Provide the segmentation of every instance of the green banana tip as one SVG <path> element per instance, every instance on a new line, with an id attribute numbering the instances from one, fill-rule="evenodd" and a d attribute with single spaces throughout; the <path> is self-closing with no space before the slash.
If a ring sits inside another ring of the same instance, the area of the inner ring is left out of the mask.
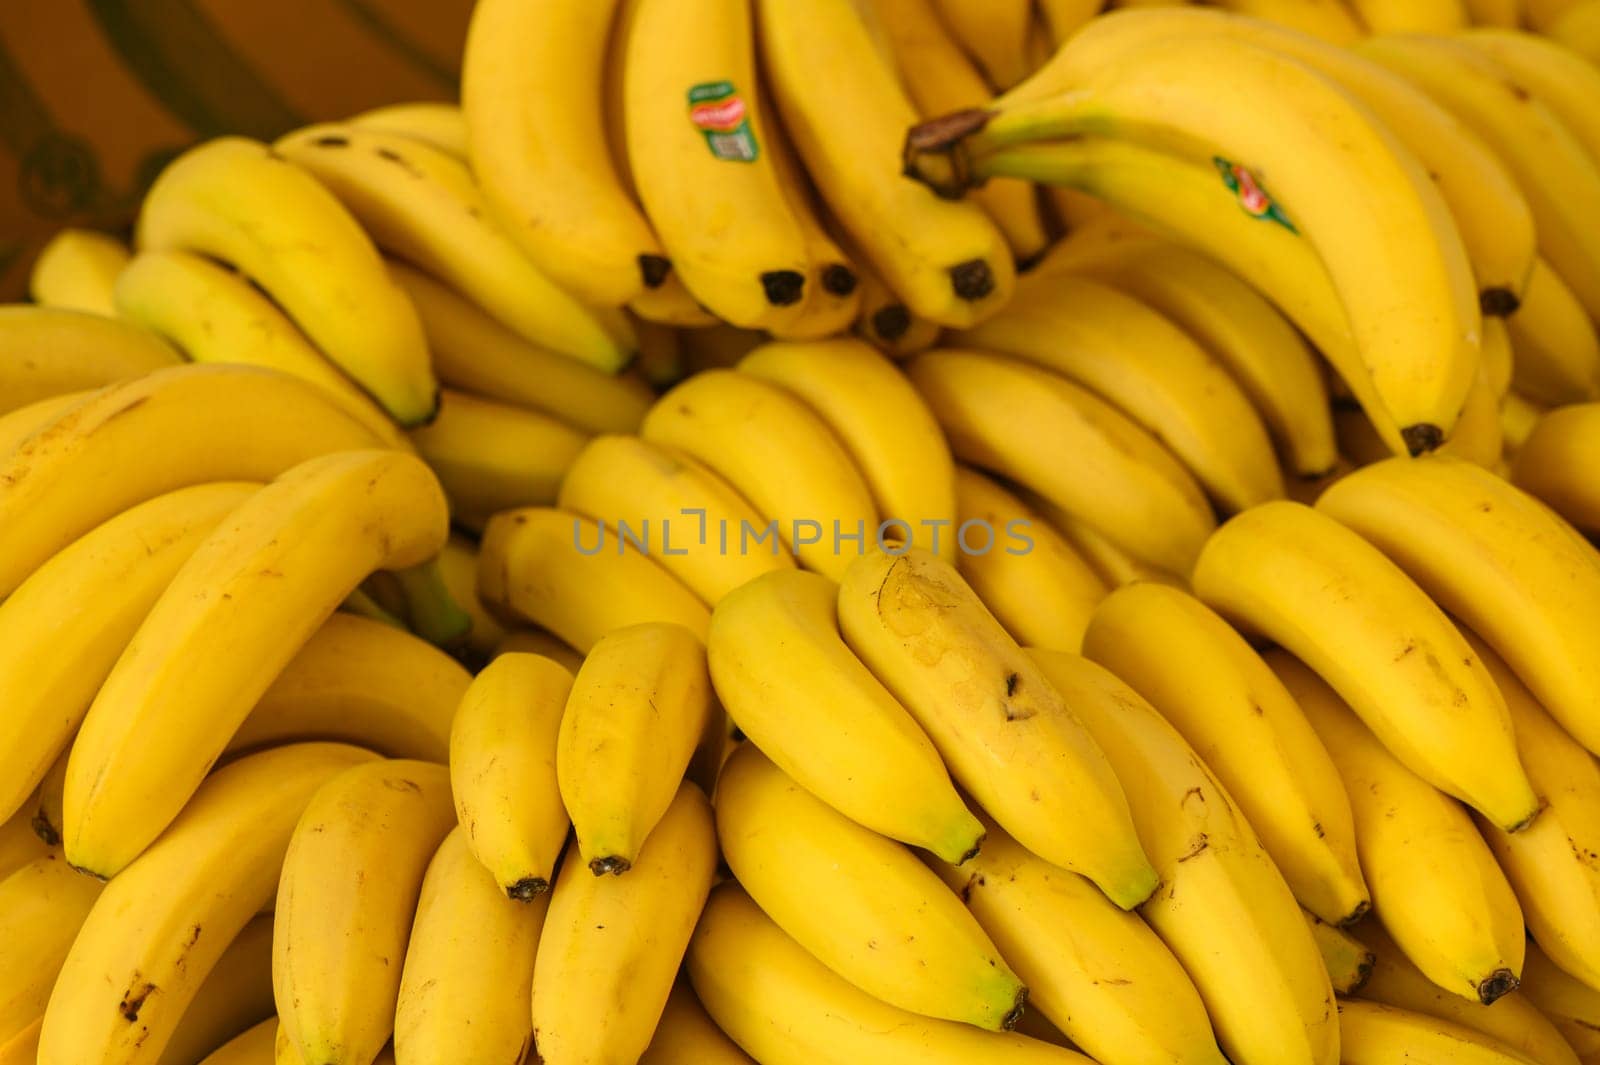
<path id="1" fill-rule="evenodd" d="M 1027 987 L 1019 987 L 1012 1007 L 1001 1020 L 1001 1029 L 1007 1031 L 1014 1030 L 1025 1013 L 1028 991 Z"/>

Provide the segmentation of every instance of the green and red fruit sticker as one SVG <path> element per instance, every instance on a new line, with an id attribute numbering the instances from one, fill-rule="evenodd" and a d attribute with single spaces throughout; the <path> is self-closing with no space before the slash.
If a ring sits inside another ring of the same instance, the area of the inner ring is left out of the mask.
<path id="1" fill-rule="evenodd" d="M 759 157 L 759 148 L 750 121 L 746 102 L 729 80 L 696 84 L 688 92 L 690 122 L 704 135 L 712 155 L 721 160 L 751 162 Z"/>
<path id="2" fill-rule="evenodd" d="M 1241 207 L 1253 217 L 1278 223 L 1293 233 L 1298 231 L 1278 204 L 1271 197 L 1247 168 L 1219 156 L 1212 160 L 1221 175 L 1224 183 L 1234 194 Z"/>

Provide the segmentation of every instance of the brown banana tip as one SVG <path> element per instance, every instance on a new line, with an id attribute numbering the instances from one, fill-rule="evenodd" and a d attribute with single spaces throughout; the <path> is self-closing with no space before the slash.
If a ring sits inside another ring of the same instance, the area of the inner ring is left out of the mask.
<path id="1" fill-rule="evenodd" d="M 965 138 L 984 129 L 996 112 L 980 108 L 968 108 L 932 118 L 909 128 L 905 146 L 908 159 L 924 153 L 948 153 Z"/>
<path id="2" fill-rule="evenodd" d="M 879 309 L 871 315 L 871 324 L 874 331 L 883 341 L 894 342 L 902 338 L 911 326 L 911 315 L 904 305 L 894 304 Z"/>
<path id="3" fill-rule="evenodd" d="M 1016 995 L 1012 1008 L 1001 1020 L 1001 1026 L 1003 1030 L 1008 1031 L 1014 1030 L 1025 1013 L 1028 991 L 1027 987 L 1020 987 Z"/>
<path id="4" fill-rule="evenodd" d="M 1345 928 L 1355 925 L 1364 919 L 1371 911 L 1371 900 L 1361 900 L 1349 914 L 1337 922 L 1338 927 Z"/>
<path id="5" fill-rule="evenodd" d="M 986 837 L 986 833 L 979 835 L 969 850 L 968 850 L 961 856 L 956 864 L 960 865 L 976 857 L 980 852 L 982 843 Z"/>
<path id="6" fill-rule="evenodd" d="M 1480 1002 L 1485 1005 L 1491 1004 L 1506 994 L 1516 990 L 1520 983 L 1519 978 L 1508 969 L 1502 968 L 1496 970 L 1478 985 L 1477 990 Z"/>
<path id="7" fill-rule="evenodd" d="M 822 286 L 827 293 L 838 297 L 847 297 L 855 291 L 858 281 L 855 272 L 847 265 L 835 263 L 827 266 L 821 275 Z"/>
<path id="8" fill-rule="evenodd" d="M 1375 967 L 1376 956 L 1370 952 L 1365 954 L 1357 967 L 1355 980 L 1344 994 L 1352 994 L 1358 991 L 1368 983 Z"/>
<path id="9" fill-rule="evenodd" d="M 802 299 L 805 280 L 804 274 L 791 270 L 778 270 L 761 273 L 760 279 L 767 301 L 775 306 L 790 306 L 797 303 Z"/>
<path id="10" fill-rule="evenodd" d="M 61 835 L 43 814 L 35 814 L 30 821 L 30 826 L 37 837 L 48 846 L 58 846 L 61 842 Z"/>
<path id="11" fill-rule="evenodd" d="M 548 879 L 541 877 L 526 877 L 506 887 L 507 896 L 514 900 L 524 902 L 530 901 L 550 891 L 551 886 Z"/>
<path id="12" fill-rule="evenodd" d="M 990 295 L 995 290 L 995 281 L 993 272 L 988 263 L 981 259 L 974 259 L 959 264 L 949 269 L 954 292 L 961 299 L 968 302 L 976 302 Z"/>
<path id="13" fill-rule="evenodd" d="M 608 873 L 619 876 L 631 869 L 631 862 L 626 859 L 616 856 L 608 856 L 590 860 L 589 867 L 592 873 L 597 877 L 606 875 Z"/>
<path id="14" fill-rule="evenodd" d="M 651 254 L 640 254 L 637 260 L 644 286 L 648 289 L 657 289 L 665 282 L 671 270 L 671 264 L 670 260 L 662 256 Z"/>
<path id="15" fill-rule="evenodd" d="M 1401 436 L 1409 454 L 1414 457 L 1436 450 L 1445 442 L 1445 432 L 1439 427 L 1425 422 L 1401 428 Z"/>
<path id="16" fill-rule="evenodd" d="M 1492 317 L 1508 317 L 1520 307 L 1520 298 L 1511 289 L 1501 286 L 1496 286 L 1483 289 L 1479 297 L 1481 314 Z"/>

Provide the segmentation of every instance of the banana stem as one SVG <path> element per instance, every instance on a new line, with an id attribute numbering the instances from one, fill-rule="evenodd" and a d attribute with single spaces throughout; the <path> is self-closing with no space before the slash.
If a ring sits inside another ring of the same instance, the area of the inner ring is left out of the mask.
<path id="1" fill-rule="evenodd" d="M 1003 109 L 967 109 L 931 119 L 909 130 L 903 154 L 906 174 L 924 182 L 941 195 L 953 198 L 965 190 L 983 182 L 980 173 L 984 160 L 996 152 L 1017 146 L 1061 141 L 1100 132 L 1088 93 L 1072 92 Z"/>

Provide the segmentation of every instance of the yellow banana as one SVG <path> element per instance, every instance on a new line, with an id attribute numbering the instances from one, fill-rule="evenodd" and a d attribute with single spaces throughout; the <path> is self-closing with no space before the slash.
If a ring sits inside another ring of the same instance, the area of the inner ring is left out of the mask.
<path id="1" fill-rule="evenodd" d="M 1048 522 L 1092 567 L 1106 586 L 1113 589 L 1137 581 L 1149 581 L 1188 589 L 1186 578 L 1138 560 L 1086 524 L 1073 518 L 1061 509 L 1036 494 L 1023 493 L 1022 498 L 1038 511 Z"/>
<path id="2" fill-rule="evenodd" d="M 1523 923 L 1516 897 L 1464 809 L 1403 766 L 1374 737 L 1336 693 L 1299 662 L 1280 651 L 1272 651 L 1267 660 L 1303 708 L 1338 767 L 1351 800 L 1358 848 L 1377 916 L 1415 965 L 1442 989 L 1488 1005 L 1517 986 L 1523 958 Z"/>
<path id="3" fill-rule="evenodd" d="M 1341 1065 L 1385 1065 L 1400 1060 L 1417 1065 L 1526 1065 L 1527 1059 L 1506 1045 L 1472 1029 L 1425 1015 L 1357 999 L 1343 999 L 1338 1004 L 1338 1017 L 1342 1046 Z"/>
<path id="4" fill-rule="evenodd" d="M 1600 3 L 1595 0 L 1577 0 L 1569 5 L 1541 31 L 1594 64 L 1600 67 Z"/>
<path id="5" fill-rule="evenodd" d="M 122 241 L 103 233 L 69 227 L 58 231 L 37 254 L 29 278 L 29 295 L 36 304 L 109 316 L 116 315 L 111 291 L 118 275 L 129 260 L 130 251 Z"/>
<path id="6" fill-rule="evenodd" d="M 418 459 L 395 451 L 352 451 L 314 459 L 297 466 L 238 506 L 185 563 L 145 618 L 95 698 L 74 744 L 66 782 L 64 841 L 69 860 L 78 867 L 111 877 L 144 849 L 180 810 L 270 682 L 350 590 L 375 569 L 412 566 L 434 554 L 447 536 L 447 514 L 438 484 Z"/>
<path id="7" fill-rule="evenodd" d="M 673 987 L 651 1042 L 639 1061 L 639 1065 L 752 1065 L 752 1061 L 708 1016 L 685 979 L 680 978 Z"/>
<path id="8" fill-rule="evenodd" d="M 1504 319 L 1485 318 L 1482 351 L 1483 357 L 1482 372 L 1489 389 L 1498 403 L 1510 389 L 1515 372 L 1515 354 L 1512 347 L 1509 328 Z"/>
<path id="9" fill-rule="evenodd" d="M 1014 1028 L 1029 994 L 972 915 L 908 849 L 853 822 L 803 789 L 748 743 L 729 758 L 719 778 L 716 807 L 718 836 L 725 860 L 743 888 L 781 928 L 837 974 L 890 1005 L 920 1015 L 967 1023 L 990 1031 Z"/>
<path id="10" fill-rule="evenodd" d="M 1062 44 L 1085 23 L 1098 14 L 1104 5 L 1103 0 L 1038 0 L 1037 5 L 1047 25 L 1053 45 L 1058 47 Z"/>
<path id="11" fill-rule="evenodd" d="M 275 1015 L 270 969 L 274 921 L 269 913 L 256 916 L 235 936 L 199 987 L 180 1020 L 156 1065 L 192 1065 L 246 1030 Z"/>
<path id="12" fill-rule="evenodd" d="M 384 105 L 364 111 L 347 119 L 348 124 L 361 128 L 402 134 L 424 142 L 463 161 L 468 158 L 468 142 L 465 118 L 458 104 L 439 101 L 418 101 Z"/>
<path id="13" fill-rule="evenodd" d="M 982 0 L 932 0 L 932 15 L 941 21 L 983 71 L 989 83 L 998 91 L 1010 88 L 1026 76 L 1029 68 L 1026 44 L 1032 12 L 1030 0 L 1003 0 L 997 3 L 986 3 Z"/>
<path id="14" fill-rule="evenodd" d="M 1526 986 L 1521 990 L 1557 1028 L 1585 1065 L 1589 1065 L 1600 1052 L 1600 991 L 1581 982 L 1555 965 L 1534 942 L 1529 942 L 1525 967 Z"/>
<path id="15" fill-rule="evenodd" d="M 49 853 L 49 846 L 36 833 L 31 824 L 34 811 L 26 803 L 5 821 L 0 823 L 0 881 L 26 864 Z"/>
<path id="16" fill-rule="evenodd" d="M 697 787 L 685 782 L 646 842 L 630 872 L 624 877 L 594 877 L 571 846 L 554 890 L 534 966 L 531 1016 L 538 1053 L 545 1061 L 589 1065 L 638 1060 L 648 1046 L 713 879 L 718 856 L 711 807 Z"/>
<path id="17" fill-rule="evenodd" d="M 240 1034 L 204 1058 L 199 1065 L 276 1065 L 275 1044 L 279 1026 L 275 1015 Z"/>
<path id="18" fill-rule="evenodd" d="M 1500 467 L 1504 454 L 1503 431 L 1499 419 L 1500 397 L 1496 392 L 1490 376 L 1493 372 L 1486 357 L 1474 381 L 1454 434 L 1435 454 L 1441 457 L 1460 459 L 1488 470 L 1495 470 Z M 1491 345 L 1486 342 L 1484 350 L 1488 351 Z"/>
<path id="19" fill-rule="evenodd" d="M 381 760 L 344 771 L 316 792 L 296 825 L 282 867 L 275 909 L 273 984 L 280 1022 L 288 1043 L 308 1062 L 372 1061 L 392 1035 L 406 946 L 428 862 L 455 823 L 447 768 L 422 761 Z"/>
<path id="20" fill-rule="evenodd" d="M 0 306 L 0 416 L 48 398 L 99 387 L 179 364 L 182 358 L 160 338 L 120 320 L 83 312 L 19 305 Z"/>
<path id="21" fill-rule="evenodd" d="M 886 286 L 882 279 L 866 267 L 859 267 L 862 292 L 859 315 L 854 328 L 857 334 L 892 358 L 901 359 L 936 345 L 942 331 L 940 325 L 917 316 Z"/>
<path id="22" fill-rule="evenodd" d="M 498 514 L 487 523 L 480 547 L 479 589 L 485 603 L 500 616 L 532 623 L 544 628 L 581 653 L 586 653 L 605 633 L 624 626 L 649 621 L 677 622 L 703 638 L 710 618 L 707 608 L 690 590 L 652 558 L 649 552 L 584 517 L 553 508 L 523 508 Z"/>
<path id="23" fill-rule="evenodd" d="M 1343 925 L 1359 919 L 1371 905 L 1357 857 L 1350 801 L 1329 755 L 1294 700 L 1251 647 L 1230 626 L 1198 600 L 1170 586 L 1141 583 L 1116 590 L 1096 609 L 1083 640 L 1083 655 L 1114 672 L 1154 706 L 1192 746 L 1228 790 L 1303 907 L 1330 924 Z"/>
<path id="24" fill-rule="evenodd" d="M 409 936 L 395 1014 L 394 1048 L 396 1061 L 405 1065 L 444 1062 L 521 1062 L 532 1048 L 532 1028 L 528 1010 L 536 949 L 546 914 L 546 901 L 524 904 L 509 900 L 471 852 L 463 827 L 449 833 L 427 866 Z"/>
<path id="25" fill-rule="evenodd" d="M 581 666 L 584 656 L 562 641 L 545 630 L 531 627 L 510 628 L 497 645 L 491 659 L 510 653 L 538 654 L 551 659 L 561 665 L 571 673 L 575 673 Z"/>
<path id="26" fill-rule="evenodd" d="M 1325 922 L 1306 911 L 1305 917 L 1320 951 L 1334 991 L 1339 995 L 1356 994 L 1370 979 L 1374 964 L 1374 954 L 1347 930 Z"/>
<path id="27" fill-rule="evenodd" d="M 1594 106 L 1595 95 L 1600 92 L 1600 70 L 1569 49 L 1536 34 L 1505 30 L 1479 29 L 1460 35 L 1459 40 L 1489 57 L 1510 77 L 1547 107 L 1577 140 L 1595 163 L 1600 166 L 1600 117 Z"/>
<path id="28" fill-rule="evenodd" d="M 1467 14 L 1462 0 L 1348 0 L 1368 32 L 1374 34 L 1427 33 L 1447 33 L 1463 29 L 1467 24 Z M 1353 38 L 1341 43 L 1350 44 L 1355 42 Z"/>
<path id="29" fill-rule="evenodd" d="M 814 342 L 782 342 L 760 346 L 740 360 L 738 370 L 786 390 L 806 403 L 838 438 L 865 479 L 885 525 L 896 528 L 888 535 L 925 545 L 950 561 L 956 553 L 953 534 L 935 542 L 928 530 L 953 529 L 955 516 L 953 459 L 937 421 L 904 375 L 888 360 L 857 339 L 839 338 Z"/>
<path id="30" fill-rule="evenodd" d="M 1092 567 L 1046 520 L 994 480 L 967 466 L 956 468 L 957 531 L 971 527 L 987 531 L 987 541 L 974 540 L 973 549 L 961 551 L 957 563 L 962 576 L 1019 644 L 1062 650 L 1077 650 L 1094 608 L 1107 593 L 1106 585 Z"/>
<path id="31" fill-rule="evenodd" d="M 280 747 L 241 759 L 210 777 L 162 836 L 102 891 L 72 946 L 45 1012 L 38 1059 L 41 1065 L 69 1065 L 155 1062 L 195 993 L 235 935 L 271 900 L 296 820 L 321 784 L 373 756 L 367 751 L 341 744 L 311 743 Z"/>
<path id="32" fill-rule="evenodd" d="M 1435 787 L 1474 806 L 1501 826 L 1513 831 L 1532 820 L 1540 805 L 1517 759 L 1506 705 L 1484 666 L 1446 616 L 1402 570 L 1356 534 L 1322 513 L 1300 504 L 1275 501 L 1230 520 L 1208 543 L 1193 573 L 1195 592 L 1202 601 L 1242 628 L 1276 642 L 1308 664 L 1341 695 L 1401 763 Z"/>
<path id="33" fill-rule="evenodd" d="M 177 249 L 140 252 L 117 278 L 114 291 L 115 313 L 167 339 L 195 363 L 237 363 L 282 372 L 317 385 L 345 411 L 387 444 L 400 447 L 404 438 L 382 409 L 323 357 L 291 320 L 245 278 L 204 256 Z"/>
<path id="34" fill-rule="evenodd" d="M 691 377 L 658 400 L 644 420 L 639 433 L 648 442 L 678 448 L 718 472 L 771 523 L 766 529 L 749 531 L 758 536 L 769 535 L 794 551 L 803 565 L 835 578 L 879 531 L 878 516 L 866 480 L 822 417 L 787 391 L 749 375 L 726 370 L 711 370 Z M 747 550 L 744 528 L 739 529 L 739 550 Z M 845 552 L 842 543 L 854 542 L 857 552 Z"/>
<path id="35" fill-rule="evenodd" d="M 794 556 L 786 550 L 739 549 L 741 529 L 758 530 L 764 524 L 749 503 L 716 473 L 679 450 L 631 436 L 609 435 L 593 438 L 570 464 L 562 481 L 557 502 L 562 509 L 594 519 L 620 538 L 624 529 L 659 546 L 651 556 L 706 603 L 712 605 L 745 582 L 768 571 L 795 568 Z"/>
<path id="36" fill-rule="evenodd" d="M 31 819 L 31 826 L 38 839 L 48 847 L 55 848 L 61 844 L 64 822 L 64 787 L 70 751 L 70 745 L 64 749 L 46 772 L 30 802 L 34 808 Z"/>
<path id="37" fill-rule="evenodd" d="M 1187 572 L 1215 523 L 1209 504 L 1188 471 L 1158 442 L 1135 423 L 1085 389 L 1043 369 L 1011 359 L 970 350 L 938 349 L 918 356 L 907 365 L 907 373 L 940 422 L 957 459 L 1003 476 L 1041 495 L 1139 559 L 1176 572 Z M 1057 461 L 1059 455 L 1074 455 L 1071 466 Z"/>
<path id="38" fill-rule="evenodd" d="M 1141 849 L 1124 792 L 1106 757 L 1072 709 L 953 569 L 933 555 L 914 547 L 899 554 L 875 552 L 851 564 L 839 589 L 838 618 L 845 641 L 922 725 L 957 779 L 1010 834 L 1043 858 L 1091 879 L 1125 910 L 1144 902 L 1158 886 L 1156 872 Z"/>
<path id="39" fill-rule="evenodd" d="M 1152 1065 L 1181 1062 L 1196 1065 L 1220 1065 L 1223 1060 L 1197 990 L 1169 950 L 1139 916 L 1119 911 L 1091 882 L 1039 859 L 993 824 L 986 824 L 987 834 L 980 853 L 957 866 L 937 861 L 935 869 L 1009 958 L 1015 961 L 1029 988 L 1029 1005 L 1055 1023 L 1066 1036 L 1105 1065 Z"/>
<path id="40" fill-rule="evenodd" d="M 855 1065 L 865 1061 L 927 1065 L 959 1065 L 981 1061 L 988 1065 L 1090 1065 L 1084 1056 L 1015 1033 L 983 1031 L 973 1026 L 911 1014 L 871 996 L 828 969 L 768 918 L 736 883 L 728 882 L 712 892 L 688 950 L 688 969 L 696 992 L 715 1022 L 762 1065 Z"/>
<path id="41" fill-rule="evenodd" d="M 832 212 L 878 273 L 914 314 L 946 326 L 969 326 L 1004 304 L 1015 276 L 1010 251 L 1002 235 L 978 206 L 946 201 L 902 176 L 897 154 L 906 130 L 918 117 L 888 63 L 882 61 L 852 0 L 825 0 L 800 8 L 780 0 L 762 0 L 755 9 L 763 64 L 786 128 Z"/>
<path id="42" fill-rule="evenodd" d="M 1540 420 L 1548 413 L 1549 408 L 1512 390 L 1502 399 L 1500 416 L 1506 460 L 1513 461 Z"/>
<path id="43" fill-rule="evenodd" d="M 1363 29 L 1351 10 L 1339 0 L 1221 0 L 1218 6 L 1226 11 L 1283 26 L 1334 45 L 1347 46 L 1363 36 Z"/>
<path id="44" fill-rule="evenodd" d="M 610 372 L 625 366 L 637 351 L 626 316 L 616 310 L 599 311 L 586 307 L 537 268 L 493 221 L 487 204 L 465 162 L 429 145 L 402 135 L 332 123 L 309 126 L 284 136 L 273 145 L 275 151 L 309 171 L 337 197 L 385 252 L 403 258 L 454 288 L 527 341 Z"/>
<path id="45" fill-rule="evenodd" d="M 475 542 L 458 533 L 453 533 L 437 558 L 438 571 L 449 595 L 470 616 L 470 626 L 464 640 L 466 652 L 484 662 L 493 655 L 495 649 L 508 631 L 486 608 L 477 592 L 478 549 Z"/>
<path id="46" fill-rule="evenodd" d="M 948 861 L 958 861 L 978 849 L 984 830 L 957 794 L 934 746 L 911 716 L 844 644 L 836 619 L 836 584 L 817 574 L 781 570 L 760 576 L 721 599 L 713 612 L 707 657 L 715 689 L 737 727 L 788 775 L 845 816 L 883 835 L 926 849 Z"/>
<path id="47" fill-rule="evenodd" d="M 10 1045 L 33 1028 L 44 1014 L 53 987 L 77 935 L 100 894 L 102 884 L 73 870 L 58 853 L 41 855 L 0 878 L 0 990 L 0 1059 L 9 1060 Z"/>
<path id="48" fill-rule="evenodd" d="M 1515 356 L 1513 378 L 1516 389 L 1529 398 L 1551 405 L 1600 400 L 1600 336 L 1592 319 L 1567 284 L 1544 259 L 1538 259 L 1530 276 L 1521 307 L 1507 322 Z"/>
<path id="49" fill-rule="evenodd" d="M 139 250 L 185 250 L 209 255 L 232 265 L 260 284 L 329 359 L 358 383 L 403 426 L 425 423 L 435 412 L 437 386 L 428 362 L 426 342 L 413 308 L 389 278 L 371 241 L 338 200 L 309 174 L 263 144 L 236 136 L 210 140 L 180 156 L 160 174 L 144 199 L 138 223 L 136 245 Z"/>
<path id="50" fill-rule="evenodd" d="M 1463 6 L 1467 13 L 1470 25 L 1516 28 L 1520 25 L 1522 0 L 1463 0 Z"/>
<path id="51" fill-rule="evenodd" d="M 1512 479 L 1515 484 L 1548 505 L 1562 517 L 1589 535 L 1600 533 L 1600 489 L 1593 476 L 1593 457 L 1600 445 L 1600 401 L 1558 408 L 1550 411 L 1539 420 L 1517 453 L 1512 470 Z"/>

